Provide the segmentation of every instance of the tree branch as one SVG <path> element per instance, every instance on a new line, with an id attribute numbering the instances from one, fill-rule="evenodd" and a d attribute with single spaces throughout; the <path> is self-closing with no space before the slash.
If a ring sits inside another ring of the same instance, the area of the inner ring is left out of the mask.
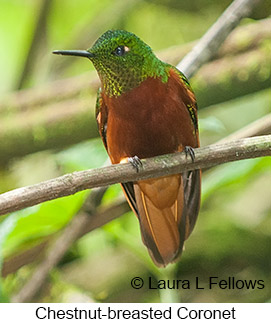
<path id="1" fill-rule="evenodd" d="M 179 69 L 189 78 L 206 62 L 210 60 L 216 53 L 218 49 L 227 37 L 232 30 L 238 25 L 242 18 L 249 16 L 253 8 L 263 0 L 235 0 L 224 12 L 219 18 L 206 33 L 191 51 L 185 57 L 177 66 L 178 70 Z"/>
<path id="2" fill-rule="evenodd" d="M 94 190 L 89 197 L 82 208 L 82 212 L 77 216 L 75 216 L 59 237 L 56 240 L 49 249 L 47 255 L 39 265 L 34 273 L 28 281 L 19 292 L 18 294 L 13 297 L 12 302 L 25 302 L 32 299 L 32 298 L 37 292 L 43 284 L 48 274 L 53 267 L 57 265 L 60 260 L 73 243 L 75 241 L 80 237 L 81 233 L 88 224 L 91 217 L 95 215 L 97 206 L 99 205 L 106 190 L 106 188 L 101 188 L 103 189 Z"/>
<path id="3" fill-rule="evenodd" d="M 154 157 L 142 161 L 143 167 L 138 173 L 136 171 L 130 163 L 113 165 L 96 169 L 82 171 L 69 174 L 33 185 L 24 187 L 7 192 L 0 195 L 0 214 L 4 214 L 18 210 L 57 198 L 74 194 L 79 191 L 96 187 L 107 186 L 116 183 L 134 181 L 174 174 L 183 172 L 188 170 L 201 169 L 232 161 L 271 155 L 271 135 L 249 138 L 237 140 L 220 145 L 218 144 L 195 149 L 195 160 L 194 162 L 187 158 L 184 152 L 173 154 Z"/>
<path id="4" fill-rule="evenodd" d="M 84 221 L 84 216 L 81 216 L 82 213 L 88 213 L 88 220 L 83 227 L 82 225 L 78 236 L 76 235 L 74 241 L 75 241 L 86 234 L 104 225 L 117 218 L 126 212 L 130 211 L 130 207 L 124 197 L 120 201 L 115 203 L 104 209 L 100 209 L 98 210 L 90 216 L 89 211 L 83 210 L 81 209 L 78 214 L 75 215 L 73 220 L 67 225 L 69 226 L 73 226 L 73 221 L 77 217 L 81 217 L 80 221 Z M 49 245 L 51 249 L 54 244 L 50 245 L 51 239 L 52 241 L 56 233 L 52 236 L 46 237 L 46 240 L 35 246 L 31 248 L 17 254 L 5 260 L 3 266 L 1 275 L 4 277 L 11 273 L 16 271 L 23 266 L 31 263 L 37 260 L 42 256 L 44 256 L 44 252 Z M 70 232 L 65 230 L 61 230 L 61 235 L 67 234 Z M 68 244 L 65 245 L 67 251 L 69 247 Z M 78 225 L 72 230 L 77 230 Z M 58 252 L 56 248 L 53 252 Z"/>
<path id="5" fill-rule="evenodd" d="M 30 76 L 33 72 L 33 67 L 37 61 L 39 57 L 38 52 L 42 50 L 40 49 L 45 47 L 46 39 L 46 28 L 47 18 L 49 14 L 51 6 L 51 0 L 42 0 L 40 6 L 36 24 L 33 34 L 32 41 L 30 45 L 22 73 L 21 73 L 17 88 L 19 89 L 23 88 L 26 82 Z"/>
<path id="6" fill-rule="evenodd" d="M 243 138 L 251 137 L 255 136 L 266 135 L 271 134 L 271 113 L 251 123 L 239 130 L 222 139 L 217 142 L 217 144 L 222 144 L 226 142 Z"/>
<path id="7" fill-rule="evenodd" d="M 81 236 L 107 223 L 116 218 L 125 212 L 129 210 L 128 204 L 124 200 L 114 205 L 109 207 L 105 210 L 96 212 L 95 215 L 89 218 L 89 223 L 84 227 L 82 231 Z M 261 118 L 224 138 L 217 143 L 221 144 L 230 141 L 244 138 L 249 137 L 270 134 L 271 132 L 271 114 L 269 114 L 262 118 Z M 24 265 L 33 262 L 42 251 L 47 247 L 48 242 L 47 240 L 34 247 L 16 255 L 6 260 L 3 265 L 2 274 L 4 276 L 15 271 Z"/>
<path id="8" fill-rule="evenodd" d="M 50 271 L 59 261 L 74 242 L 85 233 L 89 231 L 89 225 L 92 229 L 96 227 L 94 219 L 99 218 L 98 222 L 101 224 L 100 214 L 98 218 L 95 209 L 99 203 L 104 193 L 105 189 L 100 189 L 95 191 L 91 194 L 89 203 L 86 203 L 79 215 L 74 217 L 70 224 L 64 230 L 59 237 L 50 247 L 46 256 L 37 268 L 31 277 L 19 292 L 12 299 L 13 302 L 25 302 L 30 301 L 41 287 Z M 271 136 L 257 137 L 235 141 L 230 143 L 224 147 L 217 145 L 210 146 L 205 148 L 196 149 L 196 159 L 195 163 L 211 163 L 223 161 L 235 160 L 236 157 L 242 159 L 249 157 L 261 156 L 263 153 L 271 156 Z M 148 168 L 146 163 L 151 162 L 164 164 L 164 171 L 171 173 L 171 167 L 178 167 L 172 159 L 176 157 L 183 159 L 183 154 L 170 155 L 157 157 L 157 161 L 150 159 L 144 161 L 144 168 Z M 102 222 L 108 222 L 107 213 L 106 217 L 102 216 Z M 190 160 L 188 169 L 193 165 Z M 211 160 L 205 157 L 211 154 Z M 117 204 L 117 211 L 119 211 L 119 207 Z M 129 165 L 121 165 L 122 167 Z M 110 217 L 112 220 L 112 213 Z"/>
<path id="9" fill-rule="evenodd" d="M 33 274 L 20 291 L 12 298 L 12 302 L 24 302 L 31 301 L 42 286 L 46 279 L 51 269 L 55 267 L 75 241 L 85 234 L 87 229 L 91 228 L 93 230 L 95 227 L 95 221 L 104 224 L 112 220 L 120 215 L 120 208 L 123 211 L 129 208 L 127 202 L 123 208 L 123 203 L 112 208 L 111 209 L 112 213 L 108 214 L 108 212 L 98 212 L 82 212 L 73 218 L 67 227 L 62 231 L 60 235 L 50 246 L 46 256 L 38 266 Z M 102 221 L 97 219 L 100 215 L 102 217 Z"/>
<path id="10" fill-rule="evenodd" d="M 30 300 L 37 292 L 43 284 L 48 274 L 51 270 L 61 259 L 65 254 L 68 249 L 77 238 L 79 233 L 86 224 L 88 220 L 88 214 L 83 213 L 79 216 L 77 216 L 71 221 L 72 225 L 68 225 L 64 230 L 63 234 L 53 243 L 53 251 L 50 247 L 49 252 L 36 269 L 34 273 L 31 275 L 31 279 L 27 281 L 27 282 L 19 292 L 12 298 L 12 302 L 26 302 Z"/>
<path id="11" fill-rule="evenodd" d="M 0 113 L 18 111 L 35 110 L 50 103 L 62 100 L 72 99 L 85 93 L 88 89 L 92 89 L 91 93 L 96 94 L 96 90 L 99 85 L 99 83 L 96 72 L 87 72 L 81 75 L 65 79 L 54 81 L 48 84 L 30 89 L 26 89 L 18 92 L 14 92 L 5 96 L 0 103 Z M 220 59 L 222 58 L 235 55 L 258 48 L 261 43 L 266 42 L 271 38 L 271 18 L 256 22 L 255 22 L 236 28 L 229 36 L 218 52 L 215 53 L 215 57 Z M 172 64 L 176 65 L 193 47 L 198 41 L 195 42 L 176 46 L 165 49 L 157 53 L 159 58 Z M 240 39 L 245 40 L 245 42 L 240 43 Z M 202 55 L 199 51 L 198 56 Z"/>
<path id="12" fill-rule="evenodd" d="M 196 94 L 198 104 L 201 108 L 216 104 L 222 103 L 235 98 L 239 98 L 250 93 L 254 93 L 271 87 L 271 82 L 270 74 L 271 66 L 271 59 L 270 50 L 266 48 L 256 50 L 252 50 L 232 57 L 232 56 L 222 59 L 215 60 L 203 66 L 191 81 L 194 90 Z M 257 78 L 260 81 L 256 81 Z"/>
<path id="13" fill-rule="evenodd" d="M 267 18 L 262 20 L 255 22 L 242 25 L 233 30 L 226 39 L 214 56 L 215 60 L 231 56 L 235 56 L 243 53 L 249 51 L 254 50 L 260 46 L 264 40 L 267 40 L 271 38 L 271 18 Z M 168 62 L 173 65 L 177 65 L 180 61 L 180 59 L 185 57 L 193 48 L 198 42 L 198 40 L 184 44 L 172 46 L 156 53 L 159 58 L 164 61 Z M 240 38 L 242 40 L 240 43 Z"/>
<path id="14" fill-rule="evenodd" d="M 94 110 L 96 94 L 95 90 L 99 83 L 96 77 L 96 73 L 88 73 L 71 79 L 56 81 L 43 87 L 26 90 L 11 94 L 0 102 L 0 118 L 1 122 L 0 135 L 0 164 L 5 165 L 11 158 L 24 156 L 31 153 L 48 149 L 56 149 L 98 136 Z M 271 34 L 271 19 L 266 20 L 240 27 L 227 40 L 227 46 L 222 46 L 219 58 L 203 66 L 191 82 L 195 91 L 200 109 L 204 107 L 271 87 L 270 71 L 271 67 L 271 58 L 268 46 L 260 46 L 259 43 L 270 44 Z M 175 64 L 183 54 L 176 55 L 181 47 L 177 46 L 164 53 L 166 60 Z M 258 47 L 248 51 L 249 46 L 240 44 L 237 39 L 245 39 L 245 44 L 255 43 Z M 231 51 L 238 54 L 232 56 Z M 223 52 L 227 56 L 221 58 Z M 253 26 L 254 32 L 250 31 Z"/>
<path id="15" fill-rule="evenodd" d="M 64 44 L 64 48 L 85 48 L 90 46 L 105 30 L 110 29 L 114 29 L 118 28 L 121 24 L 123 17 L 126 17 L 132 10 L 136 10 L 135 7 L 140 5 L 141 0 L 115 0 L 113 3 L 113 1 L 104 8 L 93 18 L 89 21 L 87 25 L 83 25 L 81 29 L 80 28 L 73 38 L 70 37 Z M 67 66 L 71 66 L 76 59 L 72 57 L 68 58 L 64 56 L 61 60 L 51 60 L 51 74 L 60 75 Z"/>
<path id="16" fill-rule="evenodd" d="M 130 164 L 114 165 L 98 169 L 68 174 L 58 178 L 38 184 L 5 193 L 0 196 L 0 210 L 1 214 L 16 210 L 48 200 L 72 194 L 84 189 L 111 184 L 121 181 L 124 182 L 172 174 L 182 172 L 186 170 L 213 166 L 221 163 L 248 158 L 252 158 L 271 155 L 271 136 L 264 136 L 255 138 L 245 139 L 222 145 L 213 145 L 208 147 L 195 149 L 195 162 L 193 162 L 182 153 L 160 156 L 143 161 L 143 169 L 137 174 Z M 87 222 L 83 215 L 80 224 L 66 227 L 63 235 L 58 239 L 49 253 L 48 257 L 43 261 L 34 274 L 31 279 L 13 299 L 13 301 L 25 301 L 32 298 L 46 277 L 51 268 L 57 263 L 64 253 L 67 247 L 79 236 Z M 55 246 L 59 247 L 60 251 L 55 254 Z M 61 245 L 64 240 L 65 248 Z M 243 2 L 238 0 L 234 2 Z M 210 42 L 209 46 L 212 47 Z"/>

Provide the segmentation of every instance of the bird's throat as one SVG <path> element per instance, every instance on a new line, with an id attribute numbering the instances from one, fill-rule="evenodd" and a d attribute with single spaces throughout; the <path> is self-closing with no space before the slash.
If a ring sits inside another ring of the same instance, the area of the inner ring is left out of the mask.
<path id="1" fill-rule="evenodd" d="M 117 76 L 109 77 L 107 75 L 103 75 L 99 74 L 102 85 L 103 90 L 105 94 L 109 97 L 118 97 L 123 94 L 139 86 L 147 77 L 136 78 L 130 77 L 125 78 L 121 78 Z"/>
<path id="2" fill-rule="evenodd" d="M 124 68 L 123 69 L 119 68 L 117 71 L 109 66 L 98 66 L 94 63 L 96 69 L 97 69 L 102 85 L 103 92 L 109 97 L 117 97 L 137 87 L 148 78 L 160 78 L 163 83 L 167 83 L 169 74 L 169 69 L 168 65 L 162 62 L 158 60 L 152 62 L 152 64 L 148 65 L 143 69 L 139 69 L 134 67 Z"/>

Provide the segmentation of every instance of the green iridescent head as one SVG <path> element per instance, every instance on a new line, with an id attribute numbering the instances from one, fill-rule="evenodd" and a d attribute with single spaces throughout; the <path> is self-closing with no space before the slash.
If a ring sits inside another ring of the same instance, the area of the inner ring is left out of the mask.
<path id="1" fill-rule="evenodd" d="M 121 30 L 109 30 L 102 35 L 94 44 L 91 48 L 86 51 L 56 51 L 53 53 L 68 55 L 72 55 L 88 57 L 93 63 L 98 73 L 102 83 L 103 88 L 107 95 L 112 96 L 118 96 L 138 86 L 143 81 L 149 77 L 161 77 L 162 81 L 166 83 L 168 76 L 168 65 L 159 60 L 154 54 L 149 46 L 132 33 Z"/>

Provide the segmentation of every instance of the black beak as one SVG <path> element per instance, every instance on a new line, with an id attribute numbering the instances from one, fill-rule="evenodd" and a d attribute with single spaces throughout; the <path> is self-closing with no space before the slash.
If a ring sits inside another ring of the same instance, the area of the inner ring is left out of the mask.
<path id="1" fill-rule="evenodd" d="M 95 56 L 91 53 L 85 50 L 54 50 L 53 53 L 54 54 L 62 55 L 75 56 L 85 57 L 90 59 Z"/>

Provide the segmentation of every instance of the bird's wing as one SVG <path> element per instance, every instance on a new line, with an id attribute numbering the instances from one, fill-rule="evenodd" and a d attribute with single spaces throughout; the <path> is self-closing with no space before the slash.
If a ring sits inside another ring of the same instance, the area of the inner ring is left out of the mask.
<path id="1" fill-rule="evenodd" d="M 107 123 L 108 111 L 103 99 L 102 96 L 101 88 L 99 88 L 97 93 L 96 108 L 96 118 L 100 135 L 102 138 L 106 150 L 108 150 L 107 143 Z M 121 184 L 122 187 L 125 195 L 130 206 L 137 216 L 138 212 L 135 198 L 134 187 L 132 182 L 127 182 L 129 183 L 125 183 Z"/>
<path id="2" fill-rule="evenodd" d="M 171 69 L 173 73 L 177 75 L 177 80 L 179 81 L 180 85 L 186 91 L 182 91 L 183 94 L 181 99 L 185 104 L 195 128 L 195 131 L 198 138 L 198 118 L 197 113 L 198 109 L 196 100 L 195 95 L 191 87 L 189 82 L 183 73 L 177 69 L 178 68 L 172 66 Z"/>
<path id="3" fill-rule="evenodd" d="M 186 219 L 185 239 L 187 239 L 193 230 L 197 219 L 200 207 L 201 185 L 201 170 L 196 170 L 192 171 L 184 172 L 182 175 L 184 183 L 184 202 L 185 206 L 184 211 L 184 215 Z"/>
<path id="4" fill-rule="evenodd" d="M 187 171 L 182 174 L 183 179 L 184 193 L 184 203 L 185 205 L 183 213 L 186 218 L 186 234 L 185 239 L 187 239 L 194 227 L 198 214 L 200 205 L 201 187 L 201 170 L 195 170 L 193 171 Z M 198 119 L 197 112 L 198 108 L 194 93 L 185 75 L 176 68 L 172 66 L 172 70 L 179 78 L 175 78 L 180 82 L 180 86 L 186 91 L 182 91 L 183 94 L 181 99 L 185 104 L 189 113 L 191 119 L 193 123 L 197 142 L 197 147 L 199 147 Z"/>
<path id="5" fill-rule="evenodd" d="M 107 128 L 107 118 L 108 114 L 106 105 L 104 103 L 101 93 L 101 88 L 99 88 L 97 92 L 96 109 L 96 118 L 99 132 L 105 146 L 106 150 L 108 150 L 107 143 L 107 138 L 106 134 Z"/>
<path id="6" fill-rule="evenodd" d="M 121 185 L 126 198 L 131 208 L 137 216 L 138 218 L 139 216 L 139 214 L 135 197 L 134 184 L 133 182 L 129 182 L 125 183 L 122 183 Z"/>

